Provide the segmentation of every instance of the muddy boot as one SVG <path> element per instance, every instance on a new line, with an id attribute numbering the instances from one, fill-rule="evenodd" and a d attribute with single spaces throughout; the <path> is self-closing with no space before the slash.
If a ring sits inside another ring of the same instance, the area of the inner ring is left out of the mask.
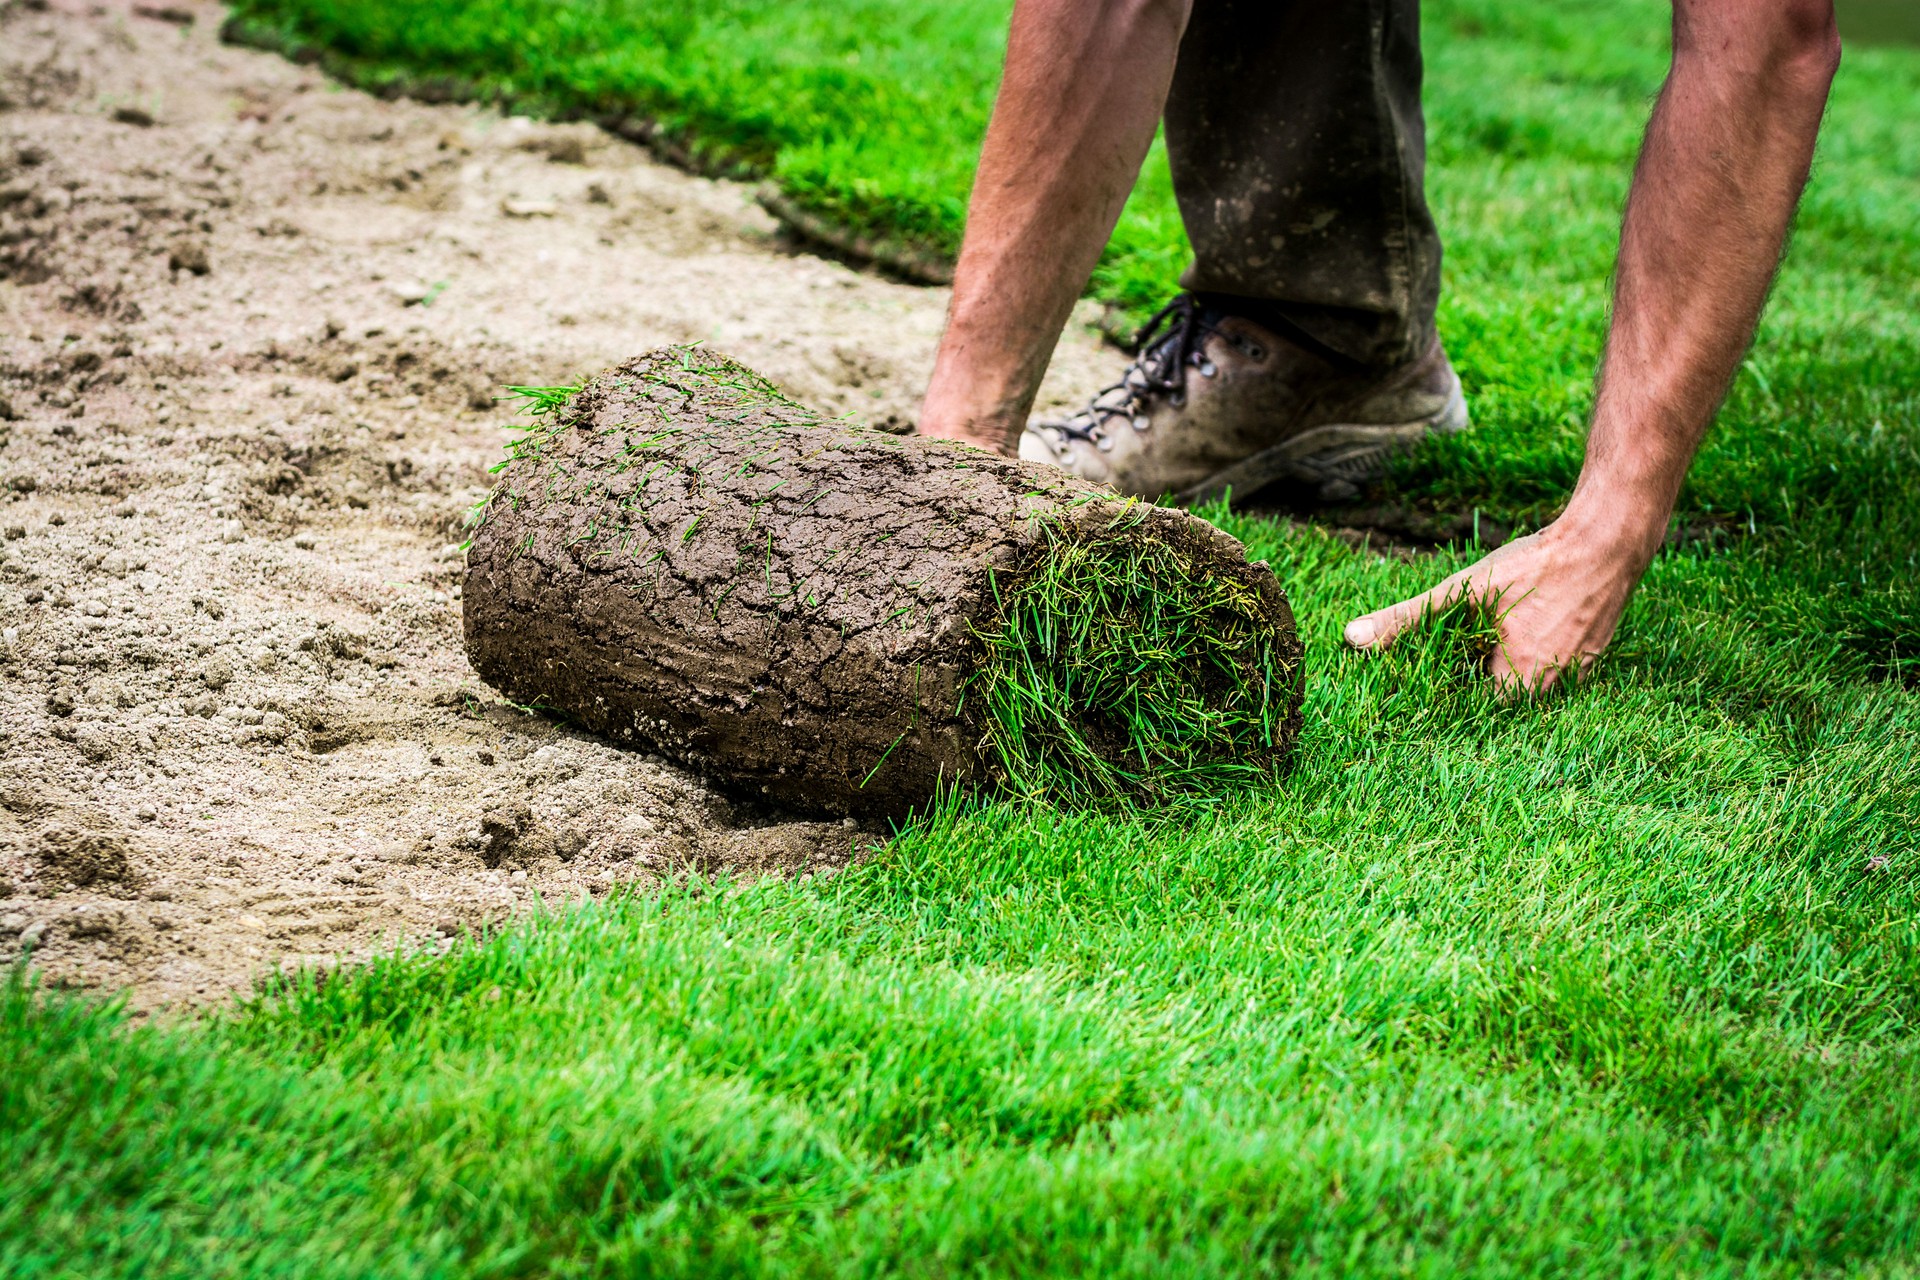
<path id="1" fill-rule="evenodd" d="M 1382 475 L 1388 455 L 1411 448 L 1429 434 L 1455 432 L 1469 424 L 1458 378 L 1436 340 L 1421 359 L 1389 371 L 1365 368 L 1182 294 L 1150 322 L 1138 338 L 1138 355 L 1119 382 L 1101 392 L 1085 410 L 1061 422 L 1031 424 L 1022 437 L 1020 457 L 1053 464 L 1127 494 L 1156 498 L 1172 493 L 1184 505 L 1211 500 L 1229 491 L 1245 496 L 1279 479 L 1306 482 L 1327 502 L 1352 498 L 1361 483 Z"/>

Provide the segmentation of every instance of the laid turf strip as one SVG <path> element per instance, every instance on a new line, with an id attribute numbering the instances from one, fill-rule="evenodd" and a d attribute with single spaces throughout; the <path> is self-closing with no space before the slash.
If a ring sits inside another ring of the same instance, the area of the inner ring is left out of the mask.
<path id="1" fill-rule="evenodd" d="M 1153 800 L 1279 777 L 1298 732 L 1302 669 L 1293 618 L 1275 575 L 1216 527 L 1185 512 L 1118 498 L 1057 469 L 833 420 L 794 402 L 740 363 L 706 349 L 669 346 L 614 366 L 564 401 L 550 394 L 477 519 L 463 597 L 467 652 L 475 672 L 518 704 L 545 706 L 600 734 L 673 757 L 729 789 L 807 812 L 905 817 L 950 788 L 992 788 L 1060 803 Z"/>
<path id="2" fill-rule="evenodd" d="M 1629 654 L 1588 691 L 1540 707 L 1495 705 L 1467 673 L 1479 634 L 1458 618 L 1379 660 L 1339 652 L 1336 627 L 1354 603 L 1410 590 L 1460 556 L 1409 564 L 1357 555 L 1331 536 L 1211 512 L 1289 583 L 1306 626 L 1309 699 L 1298 765 L 1286 785 L 1140 815 L 960 804 L 914 824 L 871 861 L 827 880 L 678 890 L 535 920 L 448 958 L 413 957 L 269 997 L 211 1025 L 145 1030 L 65 997 L 13 993 L 0 1020 L 0 1274 L 115 1276 L 1118 1275 L 1907 1276 L 1920 1256 L 1920 876 L 1920 698 L 1777 622 L 1793 544 L 1684 549 L 1660 558 L 1628 617 Z"/>
<path id="3" fill-rule="evenodd" d="M 0 1004 L 0 1269 L 9 1274 L 382 1276 L 1164 1274 L 1728 1276 L 1909 1275 L 1920 1241 L 1920 1094 L 1913 1029 L 1920 975 L 1911 835 L 1891 826 L 1920 721 L 1907 694 L 1844 695 L 1817 721 L 1726 711 L 1632 678 L 1550 713 L 1495 710 L 1456 682 L 1463 636 L 1448 632 L 1384 665 L 1344 658 L 1321 674 L 1309 771 L 1284 792 L 1142 820 L 1014 806 L 949 809 L 914 827 L 874 861 L 826 881 L 617 901 L 523 925 L 484 945 L 297 986 L 205 1029 L 125 1031 L 114 1016 L 15 992 Z M 1860 846 L 1896 850 L 1893 869 L 1868 870 Z M 1676 565 L 1662 576 L 1729 603 Z M 1307 543 L 1336 577 L 1340 548 Z"/>

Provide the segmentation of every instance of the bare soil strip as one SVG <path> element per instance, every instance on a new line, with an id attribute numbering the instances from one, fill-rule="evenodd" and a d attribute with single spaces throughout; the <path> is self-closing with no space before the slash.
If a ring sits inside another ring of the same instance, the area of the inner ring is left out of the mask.
<path id="1" fill-rule="evenodd" d="M 710 341 L 748 361 L 806 403 L 904 426 L 930 359 L 946 297 L 793 251 L 747 187 L 685 175 L 589 125 L 547 126 L 478 109 L 376 100 L 269 55 L 220 45 L 218 8 L 14 3 L 0 9 L 0 735 L 0 960 L 30 950 L 53 983 L 128 993 L 140 1010 L 216 999 L 282 964 L 348 962 L 403 943 L 439 944 L 486 921 L 684 869 L 831 869 L 870 836 L 734 805 L 675 768 L 507 706 L 471 676 L 460 647 L 462 516 L 484 493 L 510 411 L 494 399 L 501 384 L 566 382 L 661 342 Z M 1065 404 L 1095 385 L 1113 360 L 1079 327 L 1063 346 L 1048 401 Z"/>

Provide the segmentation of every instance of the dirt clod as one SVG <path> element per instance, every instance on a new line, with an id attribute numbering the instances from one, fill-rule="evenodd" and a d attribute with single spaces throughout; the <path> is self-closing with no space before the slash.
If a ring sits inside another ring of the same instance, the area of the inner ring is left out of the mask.
<path id="1" fill-rule="evenodd" d="M 189 272 L 200 277 L 208 274 L 211 268 L 208 247 L 200 241 L 183 241 L 172 246 L 169 251 L 168 265 L 172 270 Z"/>
<path id="2" fill-rule="evenodd" d="M 523 839 L 531 830 L 533 823 L 531 808 L 524 802 L 515 801 L 493 805 L 483 813 L 480 822 L 481 857 L 489 867 L 496 867 L 518 851 Z"/>
<path id="3" fill-rule="evenodd" d="M 182 7 L 135 3 L 134 12 L 140 16 L 178 26 L 191 26 L 195 21 L 195 14 L 190 10 Z"/>
<path id="4" fill-rule="evenodd" d="M 117 833 L 54 827 L 42 833 L 36 853 L 43 869 L 43 878 L 60 887 L 85 888 L 96 886 L 133 886 L 137 881 L 132 852 L 126 840 Z"/>

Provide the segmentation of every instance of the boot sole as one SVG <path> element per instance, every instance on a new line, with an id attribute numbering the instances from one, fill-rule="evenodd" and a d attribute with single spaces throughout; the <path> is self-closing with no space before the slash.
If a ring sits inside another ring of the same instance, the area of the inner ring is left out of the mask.
<path id="1" fill-rule="evenodd" d="M 1408 451 L 1430 436 L 1457 433 L 1471 425 L 1462 391 L 1456 384 L 1444 408 L 1429 417 L 1398 424 L 1329 424 L 1309 429 L 1273 447 L 1253 455 L 1174 495 L 1179 505 L 1188 506 L 1214 501 L 1232 492 L 1247 494 L 1285 478 L 1326 486 L 1343 483 L 1349 486 L 1381 477 L 1391 455 Z"/>

